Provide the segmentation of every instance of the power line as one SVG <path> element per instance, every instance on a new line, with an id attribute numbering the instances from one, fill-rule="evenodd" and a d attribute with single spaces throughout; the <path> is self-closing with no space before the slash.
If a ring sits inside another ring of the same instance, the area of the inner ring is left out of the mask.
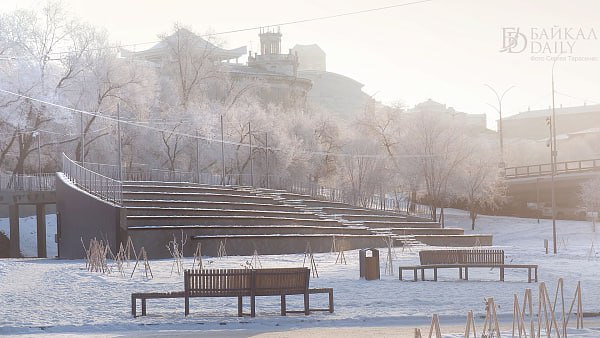
<path id="1" fill-rule="evenodd" d="M 232 145 L 244 147 L 249 147 L 249 144 L 230 141 L 223 141 L 212 138 L 191 134 L 158 128 L 153 126 L 136 123 L 125 120 L 120 120 L 114 117 L 102 114 L 99 112 L 91 112 L 69 107 L 29 96 L 2 89 L 0 89 L 0 92 L 57 108 L 66 110 L 77 113 L 93 116 L 117 123 L 123 123 L 134 127 L 146 129 L 159 132 L 164 132 L 193 139 L 198 139 L 210 142 L 221 142 L 228 145 Z M 356 155 L 344 153 L 333 153 L 318 151 L 308 151 L 305 153 L 316 155 L 327 156 L 376 159 L 381 158 L 386 158 L 382 155 L 360 154 Z M 440 155 L 417 154 L 415 155 L 395 155 L 399 158 L 416 158 L 435 157 Z M 274 151 L 284 151 L 284 149 L 272 147 L 257 146 L 256 145 L 252 148 L 256 148 Z"/>
<path id="2" fill-rule="evenodd" d="M 355 11 L 324 16 L 296 20 L 278 23 L 265 26 L 256 26 L 244 28 L 199 35 L 199 37 L 207 37 L 237 33 L 260 29 L 264 27 L 287 26 L 311 22 L 333 19 L 343 17 L 363 14 L 372 12 L 383 11 L 391 9 L 415 5 L 434 1 L 436 0 L 420 0 L 398 4 Z M 134 43 L 103 47 L 89 49 L 89 51 L 94 51 L 106 49 L 117 49 L 125 47 L 135 47 L 141 45 L 155 44 L 161 42 L 161 40 L 151 41 L 139 43 Z M 73 51 L 66 51 L 64 52 L 58 52 L 50 53 L 50 55 L 59 55 L 71 53 Z"/>

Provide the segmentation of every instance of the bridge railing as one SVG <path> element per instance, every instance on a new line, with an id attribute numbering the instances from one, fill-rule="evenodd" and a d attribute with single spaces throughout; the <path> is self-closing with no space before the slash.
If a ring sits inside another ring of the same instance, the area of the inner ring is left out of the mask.
<path id="1" fill-rule="evenodd" d="M 63 172 L 68 179 L 79 188 L 104 200 L 117 204 L 122 204 L 122 183 L 119 181 L 93 171 L 82 166 L 69 158 L 63 153 Z"/>
<path id="2" fill-rule="evenodd" d="M 552 174 L 552 167 L 550 163 L 543 164 L 540 164 L 505 168 L 505 178 L 511 179 L 514 178 L 519 178 L 543 176 L 550 175 Z M 556 175 L 570 173 L 586 172 L 596 170 L 600 170 L 600 159 L 592 159 L 588 160 L 570 161 L 556 162 Z"/>
<path id="3" fill-rule="evenodd" d="M 55 190 L 55 173 L 41 173 L 43 174 L 31 175 L 12 175 L 0 174 L 0 191 L 51 191 Z"/>

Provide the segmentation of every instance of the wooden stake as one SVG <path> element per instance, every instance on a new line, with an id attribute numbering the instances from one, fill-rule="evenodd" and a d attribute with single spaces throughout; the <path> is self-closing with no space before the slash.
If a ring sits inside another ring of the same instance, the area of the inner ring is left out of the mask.
<path id="1" fill-rule="evenodd" d="M 253 256 L 250 263 L 253 268 L 258 268 L 258 267 L 262 268 L 262 264 L 259 257 L 257 250 L 255 248 L 253 255 Z"/>
<path id="2" fill-rule="evenodd" d="M 226 249 L 225 244 L 226 246 L 226 238 L 225 241 L 220 241 L 220 244 L 218 250 L 217 256 L 220 258 L 225 257 L 227 256 Z"/>
<path id="3" fill-rule="evenodd" d="M 342 264 L 346 265 L 347 263 L 344 253 L 345 247 L 345 243 L 343 242 L 342 241 L 338 247 L 338 254 L 336 258 L 335 264 Z"/>
<path id="4" fill-rule="evenodd" d="M 576 326 L 578 330 L 583 328 L 583 310 L 581 294 L 581 283 L 579 280 L 575 293 L 574 298 L 572 302 L 566 319 L 565 326 L 567 326 L 572 313 L 573 307 L 577 301 L 577 305 L 576 314 L 577 322 Z"/>
<path id="5" fill-rule="evenodd" d="M 482 337 L 487 337 L 491 338 L 496 337 L 501 338 L 500 331 L 497 316 L 496 310 L 496 306 L 492 297 L 489 297 L 486 301 L 486 316 L 482 333 Z"/>
<path id="6" fill-rule="evenodd" d="M 477 338 L 477 332 L 475 326 L 474 318 L 473 313 L 472 311 L 469 311 L 467 315 L 467 321 L 466 325 L 464 338 L 469 338 L 472 329 L 472 332 L 473 338 Z"/>
<path id="7" fill-rule="evenodd" d="M 203 265 L 201 247 L 201 242 L 197 243 L 196 250 L 195 250 L 193 263 L 192 270 L 194 270 L 196 265 L 196 262 L 198 262 L 198 269 L 203 269 Z"/>
<path id="8" fill-rule="evenodd" d="M 385 269 L 385 273 L 388 275 L 394 275 L 393 258 L 393 247 L 394 239 L 390 236 L 384 237 L 384 239 L 387 246 L 386 265 Z"/>
<path id="9" fill-rule="evenodd" d="M 435 330 L 435 332 L 436 338 L 442 338 L 441 333 L 439 322 L 439 319 L 437 314 L 433 314 L 430 328 L 428 336 L 428 338 L 431 338 Z"/>

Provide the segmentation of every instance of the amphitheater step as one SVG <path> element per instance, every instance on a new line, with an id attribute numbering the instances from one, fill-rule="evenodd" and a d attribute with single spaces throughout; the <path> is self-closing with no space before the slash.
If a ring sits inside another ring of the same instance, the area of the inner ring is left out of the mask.
<path id="1" fill-rule="evenodd" d="M 381 234 L 385 233 L 393 235 L 456 235 L 464 235 L 464 229 L 460 228 L 388 228 L 379 228 L 377 229 L 371 229 L 372 233 Z"/>
<path id="2" fill-rule="evenodd" d="M 408 222 L 390 221 L 392 222 L 384 221 L 362 221 L 363 225 L 372 228 L 441 228 L 440 224 L 436 222 Z"/>
<path id="3" fill-rule="evenodd" d="M 396 222 L 406 222 L 407 220 L 405 216 L 395 215 L 367 215 L 345 214 L 335 214 L 336 218 L 342 219 L 346 221 L 358 221 L 362 222 L 367 221 L 375 221 Z"/>
<path id="4" fill-rule="evenodd" d="M 269 225 L 304 225 L 327 226 L 343 226 L 340 222 L 334 220 L 318 219 L 304 219 L 298 218 L 276 217 L 239 216 L 238 216 L 135 216 L 127 216 L 127 226 L 143 226 L 166 225 L 178 226 L 179 225 Z"/>
<path id="5" fill-rule="evenodd" d="M 154 207 L 127 207 L 127 215 L 130 216 L 209 216 L 233 216 L 264 217 L 280 217 L 306 219 L 320 219 L 317 215 L 305 212 L 295 211 L 291 212 L 287 211 L 271 210 L 249 210 L 227 209 L 186 208 L 182 207 L 176 208 Z"/>
<path id="6" fill-rule="evenodd" d="M 187 185 L 187 186 L 167 184 L 147 184 L 141 185 L 123 184 L 123 190 L 125 193 L 132 192 L 156 192 L 179 193 L 201 193 L 224 194 L 232 194 L 246 196 L 255 196 L 255 194 L 250 191 L 238 189 L 234 189 L 229 187 L 219 187 L 204 185 Z"/>
<path id="7" fill-rule="evenodd" d="M 266 235 L 289 234 L 322 234 L 345 235 L 353 234 L 354 235 L 372 235 L 368 229 L 364 228 L 337 227 L 292 225 L 280 226 L 276 225 L 268 226 L 214 226 L 188 225 L 186 226 L 148 226 L 142 227 L 132 226 L 127 229 L 133 231 L 138 230 L 159 231 L 157 230 L 169 231 L 184 231 L 188 236 L 199 235 L 207 236 L 228 235 Z"/>
<path id="8" fill-rule="evenodd" d="M 206 201 L 167 200 L 149 200 L 141 199 L 139 200 L 125 200 L 123 204 L 127 207 L 148 207 L 171 208 L 189 208 L 212 209 L 224 209 L 247 210 L 281 211 L 296 212 L 304 212 L 296 206 L 281 204 L 255 203 L 241 202 Z"/>
<path id="9" fill-rule="evenodd" d="M 233 202 L 264 203 L 278 203 L 271 198 L 248 195 L 217 193 L 188 193 L 168 192 L 145 192 L 129 191 L 127 192 L 123 192 L 123 198 L 127 200 L 139 199 L 154 200 L 176 200 L 199 201 L 210 201 Z"/>

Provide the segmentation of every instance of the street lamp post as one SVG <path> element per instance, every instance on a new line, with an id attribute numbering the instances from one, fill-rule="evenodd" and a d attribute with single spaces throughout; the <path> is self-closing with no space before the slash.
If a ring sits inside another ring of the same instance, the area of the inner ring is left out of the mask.
<path id="1" fill-rule="evenodd" d="M 552 98 L 552 115 L 550 127 L 551 129 L 551 141 L 550 139 L 552 145 L 551 150 L 551 169 L 552 173 L 551 178 L 551 189 L 552 211 L 552 219 L 553 241 L 553 253 L 557 255 L 557 243 L 556 220 L 556 209 L 555 186 L 556 165 L 557 161 L 556 121 L 555 108 L 555 96 L 554 73 L 554 69 L 556 62 L 560 57 L 562 53 L 557 57 L 555 58 L 552 65 L 551 74 Z"/>
<path id="2" fill-rule="evenodd" d="M 514 85 L 505 90 L 500 96 L 496 90 L 489 85 L 483 84 L 487 87 L 495 94 L 498 102 L 498 108 L 491 105 L 490 106 L 494 108 L 499 114 L 499 120 L 498 129 L 500 140 L 500 164 L 503 169 L 504 167 L 504 162 L 503 139 L 503 134 L 502 111 L 502 101 L 506 93 L 516 86 Z"/>

